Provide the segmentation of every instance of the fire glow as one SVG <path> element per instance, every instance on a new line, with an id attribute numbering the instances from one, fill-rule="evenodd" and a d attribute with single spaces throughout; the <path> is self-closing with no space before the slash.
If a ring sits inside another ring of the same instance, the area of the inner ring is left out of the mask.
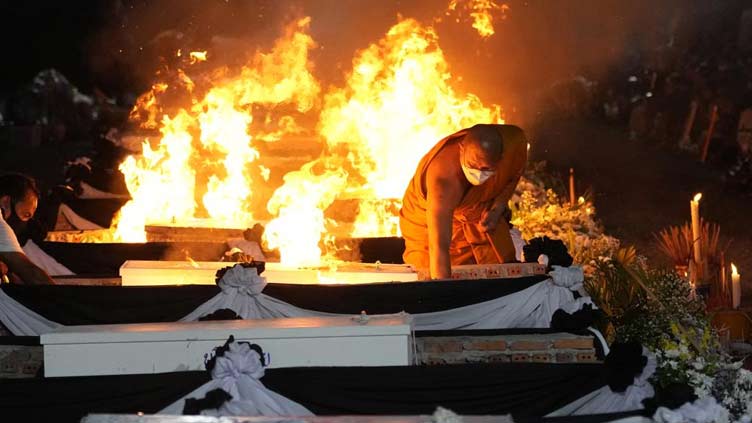
<path id="1" fill-rule="evenodd" d="M 142 154 L 128 157 L 120 166 L 132 198 L 121 210 L 114 227 L 118 239 L 130 242 L 145 242 L 145 224 L 179 225 L 197 218 L 206 219 L 215 227 L 248 228 L 258 221 L 266 222 L 265 242 L 269 248 L 279 249 L 282 263 L 289 266 L 319 266 L 333 231 L 361 237 L 399 235 L 397 214 L 403 192 L 422 155 L 441 137 L 478 122 L 503 123 L 500 105 L 485 106 L 476 95 L 457 93 L 435 29 L 412 19 L 401 19 L 379 41 L 356 53 L 344 85 L 322 92 L 308 55 L 316 45 L 309 33 L 310 17 L 291 23 L 269 51 L 258 51 L 237 73 L 221 67 L 200 77 L 180 70 L 175 81 L 158 83 L 140 98 L 131 116 L 146 128 L 159 129 L 160 136 L 144 140 Z M 301 132 L 300 117 L 315 117 L 318 123 L 307 129 L 321 142 L 321 154 L 302 166 L 283 170 L 282 185 L 264 195 L 258 187 L 268 187 L 274 157 L 260 154 L 264 145 Z M 188 93 L 190 100 L 184 107 L 167 109 L 160 101 L 172 90 Z M 339 200 L 354 217 L 348 222 L 329 217 Z M 205 67 L 211 64 L 211 53 L 194 56 L 193 51 L 186 60 Z M 256 110 L 265 108 L 291 113 L 269 113 L 262 121 L 254 119 Z"/>

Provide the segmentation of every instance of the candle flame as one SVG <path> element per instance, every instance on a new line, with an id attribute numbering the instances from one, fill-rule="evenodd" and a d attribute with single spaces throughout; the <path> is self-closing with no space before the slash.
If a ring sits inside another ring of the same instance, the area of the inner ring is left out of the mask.
<path id="1" fill-rule="evenodd" d="M 739 275 L 737 267 L 732 263 L 731 262 L 732 276 L 737 276 Z"/>
<path id="2" fill-rule="evenodd" d="M 695 202 L 699 202 L 700 201 L 702 197 L 702 193 L 699 193 L 695 194 L 693 201 Z"/>

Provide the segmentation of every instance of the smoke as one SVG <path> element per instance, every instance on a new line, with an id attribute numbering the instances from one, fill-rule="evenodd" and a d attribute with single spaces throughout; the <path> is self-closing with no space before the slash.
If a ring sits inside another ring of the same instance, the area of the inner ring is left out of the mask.
<path id="1" fill-rule="evenodd" d="M 458 89 L 477 94 L 483 101 L 501 104 L 513 118 L 520 109 L 539 107 L 530 102 L 556 82 L 581 75 L 591 79 L 600 77 L 673 39 L 677 45 L 690 38 L 715 15 L 739 13 L 742 1 L 665 0 L 658 2 L 647 0 L 577 0 L 549 1 L 513 0 L 502 2 L 509 6 L 504 19 L 494 20 L 495 35 L 481 38 L 465 18 L 457 22 L 457 14 L 446 16 L 448 0 L 407 0 L 370 2 L 359 0 L 276 0 L 236 1 L 168 0 L 145 2 L 113 0 L 101 31 L 91 41 L 88 48 L 92 71 L 101 80 L 122 78 L 121 85 L 138 93 L 146 89 L 166 57 L 178 48 L 209 50 L 212 63 L 231 64 L 270 44 L 279 34 L 283 25 L 295 17 L 312 16 L 311 33 L 319 46 L 313 53 L 316 75 L 324 84 L 341 86 L 356 51 L 378 40 L 400 17 L 413 18 L 436 28 Z"/>

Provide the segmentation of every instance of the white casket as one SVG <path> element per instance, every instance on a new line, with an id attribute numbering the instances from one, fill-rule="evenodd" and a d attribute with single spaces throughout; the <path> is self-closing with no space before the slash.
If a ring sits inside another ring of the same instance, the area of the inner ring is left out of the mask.
<path id="1" fill-rule="evenodd" d="M 264 350 L 269 368 L 317 366 L 379 366 L 408 365 L 412 363 L 413 340 L 409 315 L 392 315 L 381 317 L 371 317 L 363 324 L 361 319 L 349 317 L 318 317 L 248 320 L 77 326 L 67 326 L 41 336 L 44 353 L 45 377 L 156 373 L 197 370 L 203 370 L 205 357 L 213 348 L 223 345 L 231 334 L 238 341 L 246 341 L 257 344 Z"/>
<path id="2" fill-rule="evenodd" d="M 342 263 L 335 268 L 291 268 L 278 263 L 266 263 L 263 275 L 269 283 L 304 284 L 363 284 L 385 282 L 409 282 L 418 280 L 418 275 L 409 265 L 395 264 Z M 191 284 L 214 285 L 217 270 L 237 264 L 232 262 L 153 261 L 128 260 L 121 267 L 119 273 L 122 280 L 122 286 L 181 285 Z"/>

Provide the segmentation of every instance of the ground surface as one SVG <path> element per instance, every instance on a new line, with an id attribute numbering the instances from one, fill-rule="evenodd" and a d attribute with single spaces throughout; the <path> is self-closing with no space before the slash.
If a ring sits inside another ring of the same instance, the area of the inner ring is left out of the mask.
<path id="1" fill-rule="evenodd" d="M 532 143 L 531 160 L 547 160 L 550 170 L 566 177 L 569 167 L 575 168 L 578 191 L 591 188 L 598 217 L 603 221 L 607 233 L 621 239 L 623 244 L 633 245 L 644 255 L 657 264 L 668 264 L 667 259 L 657 249 L 653 234 L 663 228 L 672 225 L 678 225 L 690 219 L 689 202 L 696 192 L 702 192 L 701 215 L 707 220 L 721 223 L 721 239 L 733 239 L 725 257 L 739 266 L 743 284 L 743 304 L 752 306 L 752 220 L 750 216 L 752 197 L 727 188 L 723 184 L 720 171 L 699 163 L 695 157 L 658 148 L 639 142 L 629 141 L 626 129 L 595 121 L 567 119 L 549 119 L 530 129 Z"/>

